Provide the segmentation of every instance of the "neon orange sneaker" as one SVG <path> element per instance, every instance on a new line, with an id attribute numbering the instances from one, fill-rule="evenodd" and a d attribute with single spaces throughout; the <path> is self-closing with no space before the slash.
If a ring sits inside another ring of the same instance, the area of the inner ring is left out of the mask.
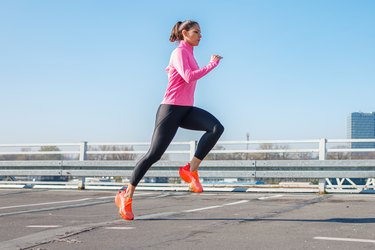
<path id="1" fill-rule="evenodd" d="M 190 183 L 192 179 L 192 177 L 190 173 L 190 163 L 186 163 L 188 164 L 184 166 L 179 169 L 179 174 L 181 179 L 188 183 Z"/>
<path id="2" fill-rule="evenodd" d="M 119 213 L 121 217 L 125 220 L 132 220 L 134 219 L 134 215 L 132 211 L 132 198 L 126 197 L 125 196 L 126 192 L 126 188 L 121 191 L 122 190 L 119 190 L 115 198 L 115 202 L 117 206 L 119 209 Z"/>
<path id="3" fill-rule="evenodd" d="M 189 189 L 190 191 L 199 193 L 203 191 L 203 190 L 202 186 L 199 180 L 198 171 L 196 171 L 190 172 L 190 163 L 189 163 L 185 166 L 180 168 L 179 170 L 179 174 L 182 180 L 183 180 L 188 183 L 189 183 Z"/>
<path id="4" fill-rule="evenodd" d="M 194 172 L 190 172 L 192 176 L 192 180 L 190 184 L 189 183 L 189 188 L 192 192 L 199 193 L 203 192 L 203 188 L 199 180 L 198 171 L 192 171 Z"/>
<path id="5" fill-rule="evenodd" d="M 121 204 L 121 200 L 120 193 L 122 193 L 124 190 L 126 193 L 126 187 L 122 187 L 119 191 L 118 189 L 118 192 L 115 197 L 115 203 L 118 208 L 120 208 Z"/>

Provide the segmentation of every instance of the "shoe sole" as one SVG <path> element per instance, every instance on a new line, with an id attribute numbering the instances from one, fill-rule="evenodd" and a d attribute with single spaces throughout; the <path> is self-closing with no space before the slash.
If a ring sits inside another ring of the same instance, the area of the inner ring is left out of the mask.
<path id="1" fill-rule="evenodd" d="M 132 216 L 128 217 L 126 211 L 125 206 L 122 208 L 121 206 L 123 202 L 123 201 L 121 200 L 126 198 L 121 194 L 125 194 L 126 193 L 126 189 L 121 189 L 124 191 L 119 190 L 117 194 L 116 193 L 115 202 L 116 205 L 119 209 L 119 211 L 118 211 L 121 217 L 125 220 L 134 220 L 134 215 L 131 211 Z"/>
<path id="2" fill-rule="evenodd" d="M 192 181 L 189 185 L 189 190 L 192 192 L 197 193 L 201 193 L 203 192 L 203 188 L 199 182 L 198 181 L 198 185 L 196 181 Z"/>
<path id="3" fill-rule="evenodd" d="M 203 192 L 203 189 L 201 185 L 198 177 L 195 178 L 191 173 L 186 170 L 182 168 L 180 168 L 179 171 L 180 178 L 189 184 L 189 191 L 197 193 L 199 193 Z M 198 178 L 198 180 L 195 179 Z"/>

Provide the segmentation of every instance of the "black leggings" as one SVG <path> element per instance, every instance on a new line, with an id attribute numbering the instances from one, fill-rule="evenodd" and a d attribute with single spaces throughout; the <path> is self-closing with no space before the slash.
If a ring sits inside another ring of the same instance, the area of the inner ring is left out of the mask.
<path id="1" fill-rule="evenodd" d="M 157 112 L 155 126 L 150 147 L 146 155 L 142 157 L 135 167 L 130 180 L 130 184 L 136 186 L 146 173 L 151 166 L 160 159 L 168 147 L 175 135 L 179 127 L 192 130 L 207 131 L 200 139 L 194 156 L 202 161 L 205 157 L 214 146 L 225 129 L 220 122 L 210 113 L 200 108 L 189 106 L 182 106 L 161 104 Z"/>

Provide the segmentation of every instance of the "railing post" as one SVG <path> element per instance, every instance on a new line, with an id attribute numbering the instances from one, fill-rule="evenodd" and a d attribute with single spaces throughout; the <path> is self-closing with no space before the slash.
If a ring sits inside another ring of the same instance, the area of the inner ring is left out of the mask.
<path id="1" fill-rule="evenodd" d="M 326 187 L 325 182 L 326 182 L 325 178 L 320 178 L 319 181 L 318 190 L 319 188 L 319 194 L 324 194 L 326 193 L 325 188 Z"/>
<path id="2" fill-rule="evenodd" d="M 85 141 L 83 142 L 81 142 L 80 146 L 80 150 L 79 161 L 85 161 L 87 158 L 87 142 Z M 82 176 L 81 180 L 82 181 L 78 183 L 78 189 L 83 190 L 85 189 L 85 176 Z"/>
<path id="3" fill-rule="evenodd" d="M 323 160 L 322 161 L 326 160 L 327 149 L 326 144 L 327 144 L 327 140 L 325 138 L 321 138 L 319 144 L 319 160 Z M 319 192 L 320 194 L 324 194 L 325 192 L 325 186 L 326 188 L 325 182 L 326 182 L 325 178 L 321 178 L 320 180 L 319 178 Z"/>
<path id="4" fill-rule="evenodd" d="M 196 149 L 197 141 L 190 141 L 190 160 L 193 159 L 193 158 L 195 154 Z"/>
<path id="5" fill-rule="evenodd" d="M 327 153 L 326 146 L 327 140 L 325 138 L 321 138 L 319 144 L 319 160 L 325 160 L 326 158 L 326 151 Z"/>

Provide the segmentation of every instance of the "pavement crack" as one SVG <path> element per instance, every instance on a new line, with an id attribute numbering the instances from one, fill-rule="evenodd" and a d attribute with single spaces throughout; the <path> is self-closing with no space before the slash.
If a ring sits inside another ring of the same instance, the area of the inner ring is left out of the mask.
<path id="1" fill-rule="evenodd" d="M 254 218 L 248 219 L 239 220 L 239 223 L 243 223 L 256 221 L 260 221 L 273 218 L 285 213 L 301 209 L 308 206 L 319 203 L 323 201 L 327 200 L 332 197 L 329 195 L 325 195 L 323 196 L 317 197 L 310 200 L 304 201 L 300 203 L 298 203 L 293 206 L 288 207 L 283 209 L 275 210 L 263 215 L 255 216 Z"/>
<path id="2" fill-rule="evenodd" d="M 2 213 L 1 212 L 0 217 L 16 215 L 23 214 L 32 213 L 43 212 L 48 211 L 65 209 L 72 208 L 83 207 L 96 205 L 108 203 L 111 203 L 112 201 L 113 200 L 109 201 L 101 200 L 103 201 L 89 202 L 76 204 L 70 205 L 59 206 L 51 207 L 36 209 L 26 210 L 11 212 L 6 213 Z"/>
<path id="3" fill-rule="evenodd" d="M 121 220 L 117 220 L 94 223 L 85 224 L 80 226 L 73 226 L 62 228 L 53 229 L 46 231 L 39 232 L 34 234 L 30 234 L 25 236 L 7 241 L 1 243 L 0 249 L 9 249 L 30 250 L 43 245 L 65 239 L 83 233 L 95 230 L 95 229 L 111 225 L 115 223 L 122 222 L 122 218 Z"/>

